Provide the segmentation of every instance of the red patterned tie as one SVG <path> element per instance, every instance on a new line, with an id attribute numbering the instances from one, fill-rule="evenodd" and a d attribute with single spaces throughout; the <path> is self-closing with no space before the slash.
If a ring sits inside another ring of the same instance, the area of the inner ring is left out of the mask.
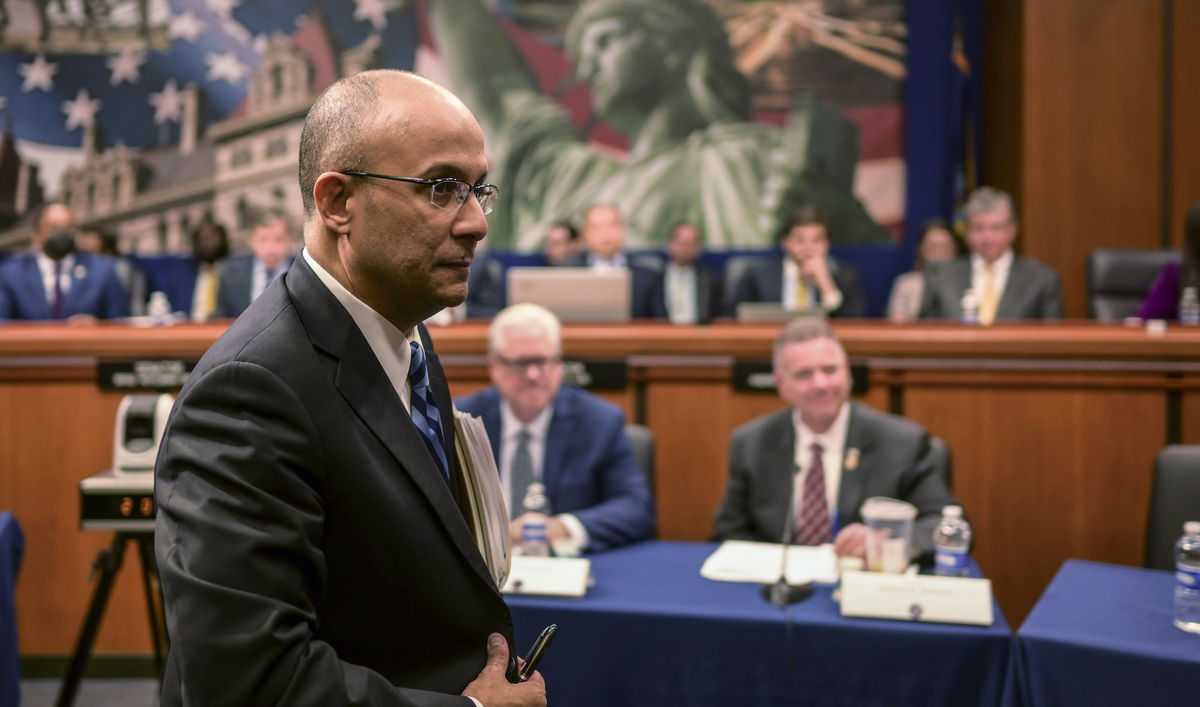
<path id="1" fill-rule="evenodd" d="M 811 447 L 812 451 L 812 459 L 803 481 L 803 502 L 797 514 L 796 520 L 795 543 L 802 545 L 817 545 L 831 541 L 831 523 L 826 494 L 822 456 L 823 448 L 815 442 Z"/>

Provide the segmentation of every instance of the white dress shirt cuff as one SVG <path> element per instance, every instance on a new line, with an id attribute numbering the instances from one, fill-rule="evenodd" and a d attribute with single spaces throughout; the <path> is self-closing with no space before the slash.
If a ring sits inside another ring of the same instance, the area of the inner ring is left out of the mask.
<path id="1" fill-rule="evenodd" d="M 560 514 L 556 516 L 565 526 L 572 544 L 581 552 L 587 545 L 589 538 L 586 528 L 583 525 L 573 514 Z"/>
<path id="2" fill-rule="evenodd" d="M 821 306 L 825 311 L 830 312 L 837 310 L 843 304 L 843 296 L 840 290 L 835 288 L 829 293 L 821 292 Z"/>
<path id="3" fill-rule="evenodd" d="M 475 706 L 476 707 L 484 707 L 484 705 L 477 699 L 473 697 L 467 696 L 467 697 Z"/>

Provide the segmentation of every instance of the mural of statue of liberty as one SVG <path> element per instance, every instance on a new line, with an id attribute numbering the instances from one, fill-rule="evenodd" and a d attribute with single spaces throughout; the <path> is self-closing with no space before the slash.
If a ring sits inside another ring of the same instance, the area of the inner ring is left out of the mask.
<path id="1" fill-rule="evenodd" d="M 883 243 L 889 238 L 852 193 L 857 153 L 857 128 L 845 117 L 813 95 L 798 95 L 788 124 L 782 128 L 750 121 L 750 85 L 735 67 L 726 30 L 712 8 L 697 0 L 583 0 L 567 27 L 566 47 L 576 78 L 589 86 L 596 114 L 629 137 L 629 153 L 622 155 L 589 146 L 554 99 L 545 96 L 506 33 L 478 0 L 440 0 L 428 4 L 433 34 L 457 92 L 480 119 L 495 163 L 489 180 L 501 186 L 505 195 L 489 218 L 489 239 L 496 248 L 533 249 L 553 221 L 579 218 L 590 204 L 616 204 L 628 226 L 627 244 L 635 247 L 660 245 L 676 222 L 696 223 L 710 249 L 751 248 L 769 246 L 782 221 L 800 204 L 815 205 L 825 216 L 834 243 Z"/>

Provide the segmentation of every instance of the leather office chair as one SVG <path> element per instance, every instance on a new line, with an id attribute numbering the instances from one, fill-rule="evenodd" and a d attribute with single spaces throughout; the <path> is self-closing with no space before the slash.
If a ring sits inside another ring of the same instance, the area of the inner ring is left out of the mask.
<path id="1" fill-rule="evenodd" d="M 653 433 L 643 425 L 630 423 L 626 425 L 626 433 L 630 441 L 634 457 L 645 475 L 651 493 L 652 499 L 656 497 L 655 486 L 655 454 Z"/>
<path id="2" fill-rule="evenodd" d="M 1183 524 L 1187 521 L 1200 520 L 1200 445 L 1168 445 L 1156 456 L 1147 524 L 1144 567 L 1168 570 L 1175 570 L 1173 552 L 1175 542 L 1182 533 Z"/>
<path id="3" fill-rule="evenodd" d="M 953 490 L 952 456 L 947 444 L 941 438 L 931 435 L 930 440 L 930 455 L 939 474 L 943 479 L 948 489 L 952 492 Z"/>
<path id="4" fill-rule="evenodd" d="M 732 317 L 736 316 L 736 308 L 737 302 L 733 301 L 737 286 L 749 266 L 755 263 L 770 259 L 768 256 L 754 255 L 730 256 L 725 263 L 722 279 L 722 293 L 721 312 L 723 316 Z"/>
<path id="5" fill-rule="evenodd" d="M 1180 261 L 1178 250 L 1164 249 L 1098 248 L 1089 253 L 1087 265 L 1087 275 L 1089 302 L 1089 316 L 1100 321 L 1119 321 L 1128 316 L 1134 316 L 1157 275 L 1167 263 Z"/>

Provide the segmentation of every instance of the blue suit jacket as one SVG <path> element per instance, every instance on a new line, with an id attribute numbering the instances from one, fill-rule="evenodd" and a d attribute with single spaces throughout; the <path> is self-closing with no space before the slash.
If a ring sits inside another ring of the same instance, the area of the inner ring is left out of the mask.
<path id="1" fill-rule="evenodd" d="M 74 255 L 75 263 L 71 270 L 71 284 L 63 304 L 62 319 L 79 314 L 88 314 L 103 319 L 128 317 L 130 313 L 128 296 L 118 276 L 114 262 L 110 257 L 77 251 Z M 0 320 L 48 320 L 53 319 L 50 305 L 35 255 L 27 253 L 11 257 L 0 264 Z"/>
<path id="2" fill-rule="evenodd" d="M 551 508 L 556 513 L 571 513 L 583 524 L 589 536 L 588 551 L 601 551 L 653 537 L 655 527 L 655 509 L 645 476 L 634 459 L 630 443 L 624 431 L 624 414 L 617 406 L 577 388 L 565 386 L 556 394 L 553 413 L 548 430 L 543 466 L 543 476 Z M 501 435 L 500 391 L 491 387 L 454 401 L 459 409 L 482 418 L 498 460 Z"/>

